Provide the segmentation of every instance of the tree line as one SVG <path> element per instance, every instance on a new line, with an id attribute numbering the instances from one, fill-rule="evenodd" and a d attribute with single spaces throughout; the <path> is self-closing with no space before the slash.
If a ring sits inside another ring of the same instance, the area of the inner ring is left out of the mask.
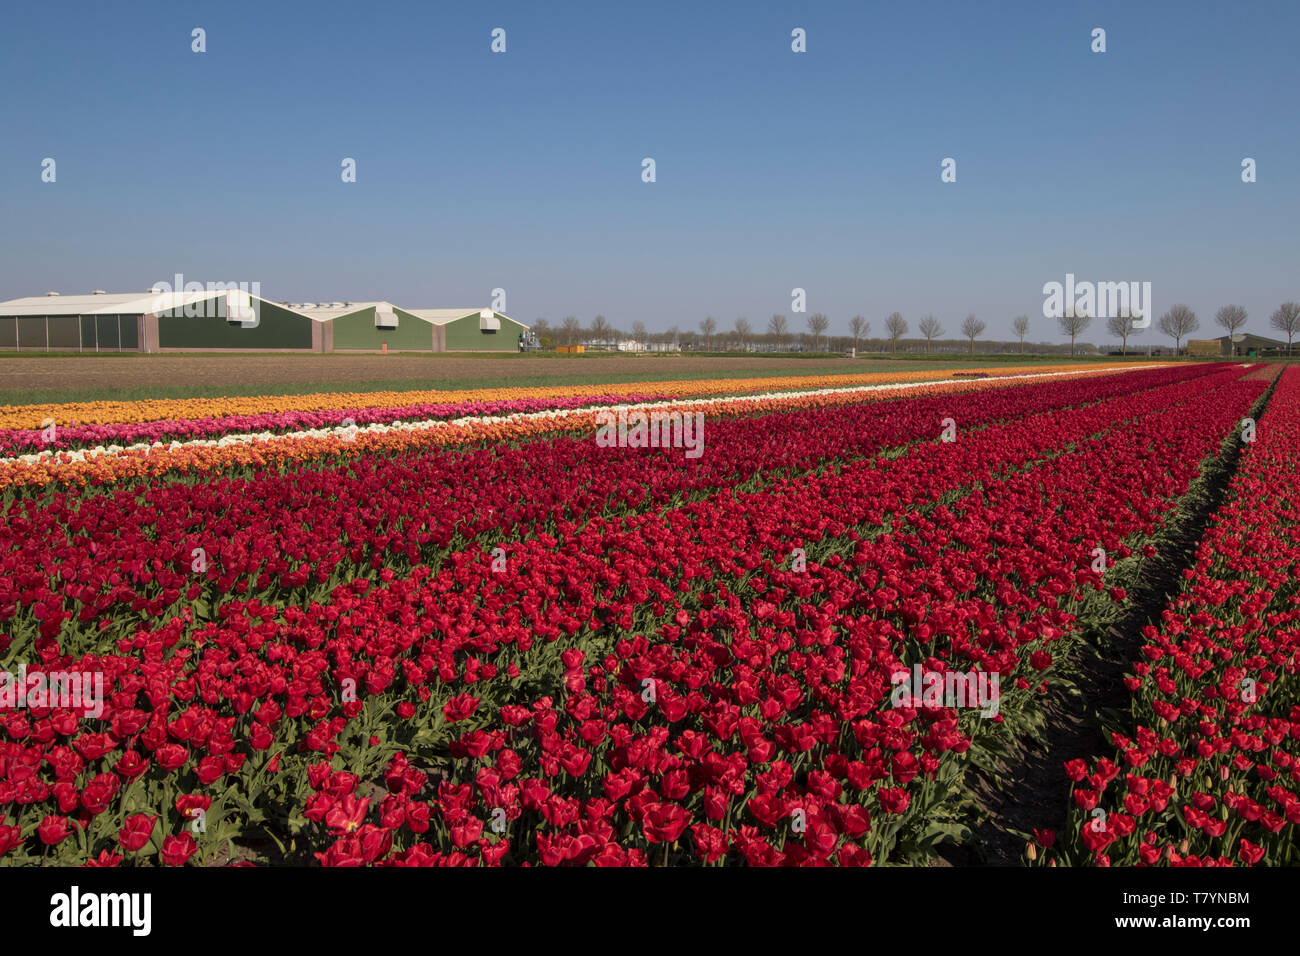
<path id="1" fill-rule="evenodd" d="M 586 343 L 614 345 L 631 340 L 645 345 L 709 351 L 760 348 L 782 351 L 796 345 L 803 350 L 858 351 L 865 345 L 874 351 L 898 351 L 898 346 L 923 343 L 926 353 L 937 346 L 944 349 L 946 330 L 934 314 L 925 315 L 916 322 L 920 338 L 910 338 L 911 326 L 901 313 L 893 312 L 883 320 L 883 334 L 871 337 L 871 324 L 863 315 L 855 315 L 847 322 L 848 334 L 827 335 L 832 321 L 823 313 L 808 314 L 804 320 L 807 331 L 795 330 L 786 314 L 773 314 L 762 331 L 756 330 L 747 317 L 737 318 L 729 330 L 721 330 L 716 318 L 708 315 L 698 323 L 698 332 L 674 327 L 652 333 L 638 320 L 626 331 L 615 328 L 603 315 L 597 315 L 587 327 L 574 316 L 567 316 L 554 328 L 545 317 L 534 320 L 533 331 L 556 344 L 574 345 Z M 1175 351 L 1181 351 L 1183 342 L 1201 327 L 1196 313 L 1185 304 L 1176 304 L 1158 318 L 1154 327 L 1174 341 Z M 1058 332 L 1069 339 L 1068 351 L 1072 356 L 1078 348 L 1097 349 L 1077 341 L 1091 325 L 1094 318 L 1083 311 L 1068 309 L 1056 319 Z M 1300 304 L 1286 301 L 1268 319 L 1271 328 L 1286 335 L 1289 355 L 1294 337 L 1300 330 Z M 1105 331 L 1120 341 L 1121 351 L 1126 352 L 1129 341 L 1147 330 L 1136 326 L 1141 319 L 1122 309 L 1119 315 L 1105 319 Z M 1244 327 L 1248 317 L 1246 310 L 1238 305 L 1225 305 L 1216 312 L 1214 322 L 1233 336 Z M 1023 354 L 1031 325 L 1028 315 L 1017 316 L 1011 322 L 1012 339 L 984 344 L 1004 350 L 1017 346 Z M 987 323 L 969 313 L 958 328 L 969 352 L 974 355 L 978 338 L 987 331 Z M 1035 351 L 1064 351 L 1065 345 L 1034 343 Z"/>

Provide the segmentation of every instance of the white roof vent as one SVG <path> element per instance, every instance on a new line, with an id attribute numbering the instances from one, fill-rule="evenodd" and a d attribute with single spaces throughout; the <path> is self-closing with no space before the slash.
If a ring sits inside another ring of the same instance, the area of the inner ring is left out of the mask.
<path id="1" fill-rule="evenodd" d="M 227 323 L 247 328 L 257 327 L 258 317 L 249 294 L 238 290 L 228 290 L 225 294 Z"/>
<path id="2" fill-rule="evenodd" d="M 97 290 L 93 290 L 92 295 L 103 295 L 107 294 L 106 290 L 98 289 Z"/>
<path id="3" fill-rule="evenodd" d="M 398 326 L 398 318 L 393 310 L 380 306 L 375 308 L 375 327 L 378 329 L 396 329 Z"/>
<path id="4" fill-rule="evenodd" d="M 45 294 L 48 296 L 59 296 L 60 292 L 50 291 Z"/>

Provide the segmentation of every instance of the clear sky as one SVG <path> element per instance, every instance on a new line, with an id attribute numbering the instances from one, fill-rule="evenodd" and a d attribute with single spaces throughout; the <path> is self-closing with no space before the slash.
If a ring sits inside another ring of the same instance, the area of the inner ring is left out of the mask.
<path id="1" fill-rule="evenodd" d="M 725 330 L 742 314 L 759 330 L 774 311 L 790 314 L 793 287 L 842 334 L 856 312 L 879 334 L 887 313 L 936 314 L 951 335 L 972 310 L 1001 338 L 1018 312 L 1031 316 L 1031 340 L 1062 340 L 1042 311 L 1045 281 L 1152 281 L 1156 313 L 1186 301 L 1211 336 L 1215 309 L 1232 301 L 1249 309 L 1248 330 L 1268 334 L 1267 317 L 1283 299 L 1300 299 L 1297 216 L 1300 211 L 1299 2 L 703 3 L 304 3 L 220 2 L 6 3 L 0 21 L 0 299 L 47 292 L 143 291 L 156 281 L 258 282 L 265 298 L 296 301 L 385 299 L 411 307 L 487 306 L 493 288 L 507 290 L 506 312 L 524 321 L 605 314 L 616 327 L 693 328 L 708 314 Z M 1258 182 L 1242 183 L 1242 158 L 1256 159 Z M 943 158 L 956 159 L 957 182 L 940 182 Z M 806 29 L 807 53 L 792 53 L 792 29 Z M 1093 28 L 1106 29 L 1106 53 L 1091 52 Z M 492 29 L 506 30 L 506 53 L 491 52 Z M 206 53 L 191 52 L 193 28 L 206 30 Z M 341 181 L 343 158 L 356 159 L 356 183 Z M 657 182 L 642 182 L 642 158 L 655 159 Z M 55 159 L 56 182 L 41 182 L 44 158 Z M 1105 341 L 1096 324 L 1083 338 Z"/>

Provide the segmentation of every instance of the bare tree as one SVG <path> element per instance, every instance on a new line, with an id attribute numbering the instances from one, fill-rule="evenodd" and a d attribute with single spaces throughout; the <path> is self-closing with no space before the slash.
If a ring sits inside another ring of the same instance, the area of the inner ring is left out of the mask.
<path id="1" fill-rule="evenodd" d="M 547 319 L 543 318 L 537 318 L 532 329 L 540 336 L 549 330 L 549 323 Z"/>
<path id="2" fill-rule="evenodd" d="M 931 346 L 931 340 L 946 333 L 938 321 L 933 315 L 927 315 L 920 320 L 918 324 L 918 328 L 926 340 L 926 352 L 929 353 Z"/>
<path id="3" fill-rule="evenodd" d="M 974 314 L 968 314 L 962 324 L 961 328 L 962 334 L 970 340 L 970 351 L 973 356 L 975 349 L 975 340 L 987 327 L 985 323 L 977 318 Z"/>
<path id="4" fill-rule="evenodd" d="M 1175 338 L 1176 346 L 1176 355 L 1181 349 L 1181 340 L 1199 328 L 1199 321 L 1194 312 L 1187 306 L 1183 304 L 1176 304 L 1159 319 L 1159 328 L 1166 335 Z"/>
<path id="5" fill-rule="evenodd" d="M 908 332 L 908 324 L 900 312 L 895 312 L 890 314 L 886 320 L 885 327 L 889 335 L 891 343 L 891 351 L 896 353 L 897 345 L 898 340 Z"/>
<path id="6" fill-rule="evenodd" d="M 634 338 L 640 346 L 644 346 L 647 342 L 648 336 L 647 329 L 644 323 L 640 321 L 633 322 L 632 333 Z"/>
<path id="7" fill-rule="evenodd" d="M 859 341 L 864 334 L 868 331 L 869 325 L 862 315 L 856 315 L 849 321 L 849 328 L 853 335 L 854 345 L 854 354 L 857 354 Z"/>
<path id="8" fill-rule="evenodd" d="M 1244 327 L 1247 320 L 1247 312 L 1243 307 L 1235 305 L 1228 305 L 1221 308 L 1216 312 L 1215 322 L 1228 331 L 1231 354 L 1236 354 L 1236 345 L 1233 339 L 1238 329 Z"/>
<path id="9" fill-rule="evenodd" d="M 597 315 L 593 320 L 591 331 L 593 339 L 599 344 L 603 344 L 608 338 L 610 331 L 610 326 L 606 319 L 603 315 Z"/>
<path id="10" fill-rule="evenodd" d="M 573 316 L 567 316 L 562 320 L 562 325 L 566 338 L 566 345 L 573 346 L 575 337 L 579 334 L 580 326 L 578 319 Z"/>
<path id="11" fill-rule="evenodd" d="M 1071 346 L 1070 355 L 1075 355 L 1075 339 L 1090 325 L 1091 319 L 1084 310 L 1077 310 L 1073 307 L 1068 307 L 1058 319 L 1062 333 L 1070 337 Z"/>
<path id="12" fill-rule="evenodd" d="M 1285 302 L 1270 316 L 1270 326 L 1276 330 L 1287 334 L 1287 354 L 1291 354 L 1292 341 L 1296 333 L 1300 331 L 1300 303 L 1292 302 Z"/>
<path id="13" fill-rule="evenodd" d="M 1127 340 L 1132 335 L 1139 334 L 1141 330 L 1135 328 L 1136 318 L 1126 309 L 1121 309 L 1118 315 L 1108 318 L 1106 324 L 1107 331 L 1113 336 L 1121 338 L 1122 346 L 1121 350 L 1122 354 L 1126 354 Z"/>
<path id="14" fill-rule="evenodd" d="M 717 328 L 717 322 L 713 317 L 709 316 L 701 321 L 700 328 L 704 336 L 705 351 L 711 350 L 712 338 Z"/>
<path id="15" fill-rule="evenodd" d="M 768 325 L 768 333 L 775 337 L 778 349 L 782 349 L 788 335 L 788 329 L 787 320 L 784 315 L 774 314 L 771 318 Z"/>
<path id="16" fill-rule="evenodd" d="M 671 345 L 679 345 L 680 333 L 678 327 L 673 324 L 665 333 L 665 343 Z"/>
<path id="17" fill-rule="evenodd" d="M 1027 316 L 1022 315 L 1015 318 L 1013 322 L 1013 330 L 1019 339 L 1020 345 L 1020 353 L 1024 354 L 1024 340 L 1029 329 L 1029 320 Z"/>
<path id="18" fill-rule="evenodd" d="M 813 350 L 818 352 L 821 334 L 824 333 L 829 326 L 829 318 L 825 315 L 821 313 L 815 313 L 808 316 L 807 323 L 809 329 L 813 335 Z"/>
<path id="19" fill-rule="evenodd" d="M 736 319 L 734 327 L 739 346 L 742 351 L 746 348 L 746 343 L 752 331 L 749 321 L 744 317 L 740 317 Z"/>

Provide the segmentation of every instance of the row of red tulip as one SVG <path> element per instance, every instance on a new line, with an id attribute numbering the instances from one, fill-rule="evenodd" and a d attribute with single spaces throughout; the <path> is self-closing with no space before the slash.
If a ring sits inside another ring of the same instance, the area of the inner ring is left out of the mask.
<path id="1" fill-rule="evenodd" d="M 1131 725 L 1112 735 L 1115 754 L 1092 762 L 1072 761 L 1066 768 L 1074 784 L 1072 808 L 1063 845 L 1041 856 L 1041 860 L 1108 865 L 1185 865 L 1294 864 L 1300 861 L 1295 845 L 1300 819 L 1300 683 L 1297 679 L 1300 638 L 1300 509 L 1294 492 L 1300 472 L 1300 368 L 1291 367 L 1282 376 L 1229 485 L 1227 501 L 1213 517 L 1179 593 L 1163 612 L 1159 627 L 1144 628 L 1141 655 L 1125 682 L 1132 696 Z M 1039 843 L 1052 844 L 1055 835 L 1040 835 Z"/>

